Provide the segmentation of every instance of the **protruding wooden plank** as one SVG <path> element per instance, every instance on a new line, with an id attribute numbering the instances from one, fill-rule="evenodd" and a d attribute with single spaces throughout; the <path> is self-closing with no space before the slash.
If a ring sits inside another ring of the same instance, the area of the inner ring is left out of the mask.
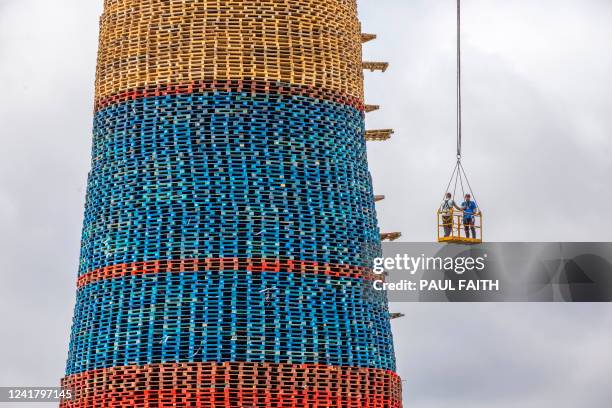
<path id="1" fill-rule="evenodd" d="M 389 65 L 389 63 L 385 62 L 365 62 L 364 60 L 363 65 L 363 69 L 372 71 L 372 72 L 376 71 L 380 71 L 384 72 L 388 69 Z"/>
<path id="2" fill-rule="evenodd" d="M 379 110 L 380 108 L 380 106 L 378 105 L 365 105 L 365 112 L 368 113 Z"/>
<path id="3" fill-rule="evenodd" d="M 374 198 L 375 202 L 379 202 L 385 200 L 386 196 L 384 195 L 375 195 Z"/>
<path id="4" fill-rule="evenodd" d="M 402 313 L 390 313 L 390 320 L 392 320 L 405 317 L 406 316 Z"/>
<path id="5" fill-rule="evenodd" d="M 394 133 L 395 132 L 391 129 L 384 129 L 380 130 L 370 130 L 366 131 L 366 140 L 369 141 L 384 141 L 389 140 Z"/>
<path id="6" fill-rule="evenodd" d="M 377 38 L 377 35 L 375 34 L 362 33 L 361 35 L 361 39 L 362 43 L 365 43 L 373 40 Z"/>
<path id="7" fill-rule="evenodd" d="M 393 232 L 389 233 L 381 233 L 380 235 L 381 241 L 394 241 L 398 239 L 402 236 L 401 232 Z"/>

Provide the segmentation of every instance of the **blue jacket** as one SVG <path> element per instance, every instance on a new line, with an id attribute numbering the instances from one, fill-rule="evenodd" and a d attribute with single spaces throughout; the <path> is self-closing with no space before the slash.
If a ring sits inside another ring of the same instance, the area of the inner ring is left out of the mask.
<path id="1" fill-rule="evenodd" d="M 476 212 L 477 208 L 477 204 L 473 201 L 465 201 L 461 204 L 461 208 L 463 209 L 465 218 L 472 218 Z"/>

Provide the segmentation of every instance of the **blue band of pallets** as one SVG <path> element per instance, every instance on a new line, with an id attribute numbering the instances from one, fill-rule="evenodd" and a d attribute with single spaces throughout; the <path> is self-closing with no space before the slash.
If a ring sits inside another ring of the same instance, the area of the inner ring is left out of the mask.
<path id="1" fill-rule="evenodd" d="M 153 97 L 124 102 L 101 110 L 95 116 L 92 170 L 89 179 L 79 275 L 111 265 L 152 260 L 231 257 L 262 258 L 285 258 L 368 267 L 380 249 L 370 174 L 367 167 L 363 113 L 348 105 L 303 96 L 225 92 Z"/>
<path id="2" fill-rule="evenodd" d="M 188 273 L 164 273 L 97 281 L 78 290 L 67 370 L 68 375 L 106 367 L 176 362 L 255 362 L 332 365 L 395 370 L 394 354 L 385 292 L 375 291 L 369 280 L 312 274 L 298 274 L 279 272 L 205 271 Z"/>

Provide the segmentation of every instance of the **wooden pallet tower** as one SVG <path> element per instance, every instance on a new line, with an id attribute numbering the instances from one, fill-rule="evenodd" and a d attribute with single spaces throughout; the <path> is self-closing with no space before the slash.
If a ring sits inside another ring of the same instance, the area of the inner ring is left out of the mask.
<path id="1" fill-rule="evenodd" d="M 363 69 L 387 69 L 385 65 L 362 63 L 362 37 L 354 0 L 105 0 L 101 24 L 96 88 L 92 167 L 89 174 L 76 304 L 64 387 L 74 391 L 74 398 L 62 402 L 62 408 L 141 407 L 274 407 L 401 408 L 401 380 L 397 377 L 386 294 L 373 290 L 372 259 L 380 254 L 380 240 L 397 238 L 380 234 L 366 156 L 365 109 L 363 98 Z M 375 141 L 389 137 L 389 131 L 369 132 Z"/>

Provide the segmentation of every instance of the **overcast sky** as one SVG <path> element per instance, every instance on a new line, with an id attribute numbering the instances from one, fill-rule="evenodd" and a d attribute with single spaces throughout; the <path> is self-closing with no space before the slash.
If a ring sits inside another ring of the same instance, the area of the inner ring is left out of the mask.
<path id="1" fill-rule="evenodd" d="M 612 52 L 612 0 L 464 0 L 464 164 L 485 215 L 486 237 L 492 241 L 611 241 L 612 236 L 610 175 L 612 171 Z M 0 216 L 0 319 L 3 329 L 0 342 L 0 386 L 53 385 L 63 375 L 74 297 L 86 177 L 89 168 L 95 60 L 101 0 L 0 0 Z M 406 407 L 414 408 L 604 408 L 612 405 L 611 376 L 612 311 L 608 305 L 457 305 L 398 304 L 392 307 L 408 316 L 394 322 L 399 370 L 404 380 Z M 365 59 L 391 62 L 388 73 L 366 73 L 367 102 L 382 105 L 382 110 L 368 115 L 368 128 L 393 128 L 397 131 L 391 143 L 370 144 L 369 154 L 376 193 L 388 196 L 378 207 L 383 231 L 402 231 L 406 241 L 432 241 L 435 233 L 434 213 L 452 170 L 455 152 L 455 63 L 454 0 L 361 0 L 360 9 L 364 31 L 379 34 L 378 40 L 365 45 Z"/>

